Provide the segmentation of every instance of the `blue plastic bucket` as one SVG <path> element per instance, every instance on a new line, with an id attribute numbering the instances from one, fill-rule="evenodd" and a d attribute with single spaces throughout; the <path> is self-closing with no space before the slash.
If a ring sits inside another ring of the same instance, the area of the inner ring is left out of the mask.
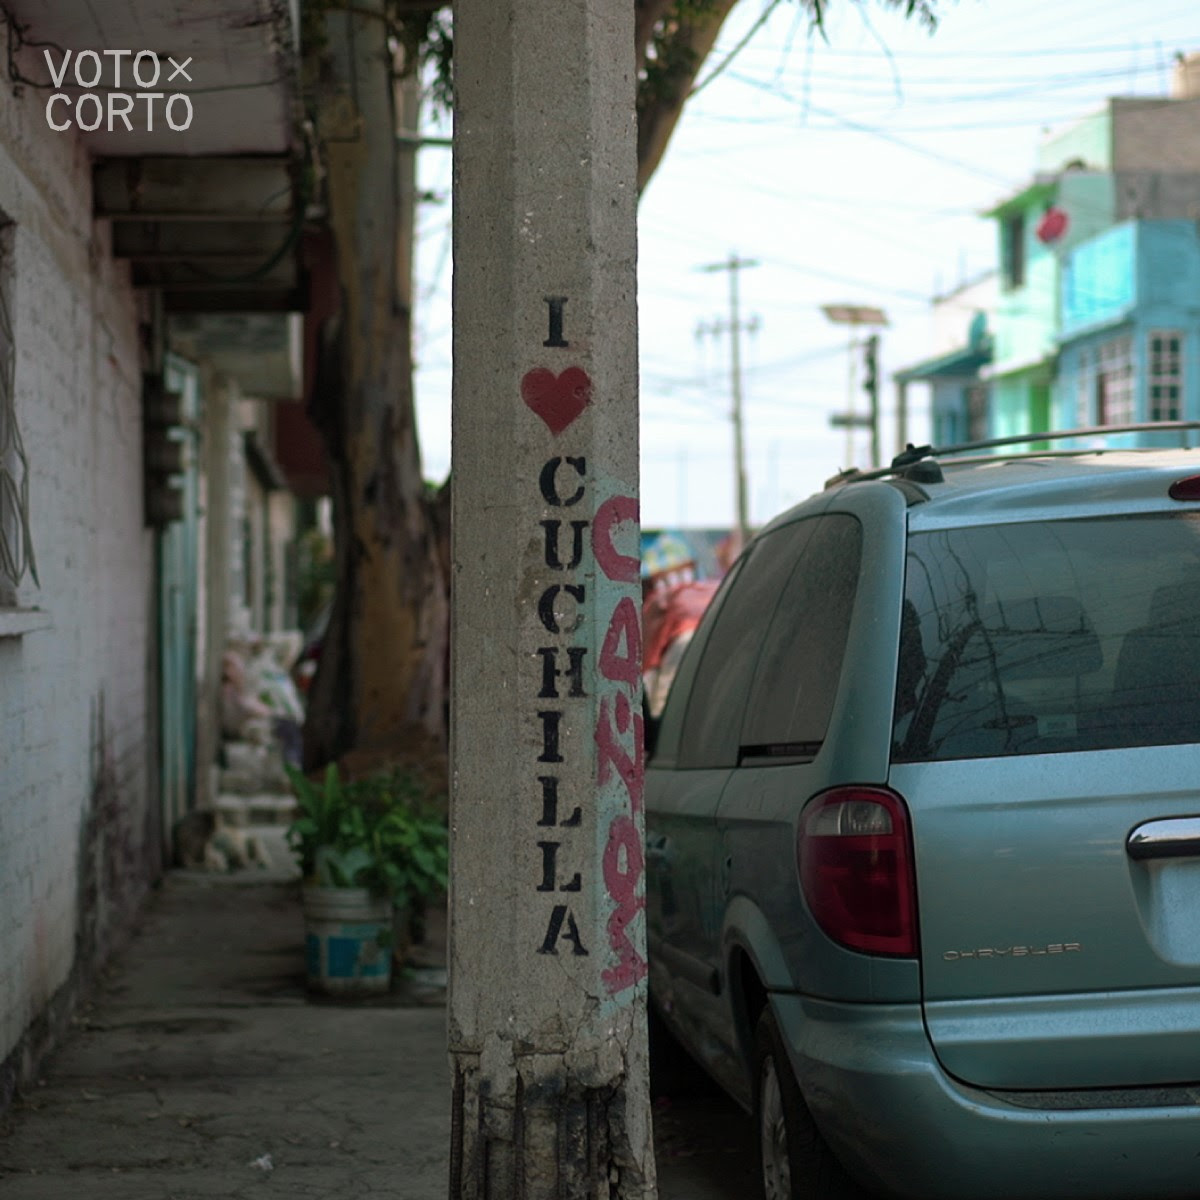
<path id="1" fill-rule="evenodd" d="M 393 911 L 390 899 L 377 897 L 366 889 L 304 886 L 303 905 L 305 918 L 307 976 L 309 989 L 323 994 L 347 997 L 385 993 L 390 989 L 392 967 Z"/>

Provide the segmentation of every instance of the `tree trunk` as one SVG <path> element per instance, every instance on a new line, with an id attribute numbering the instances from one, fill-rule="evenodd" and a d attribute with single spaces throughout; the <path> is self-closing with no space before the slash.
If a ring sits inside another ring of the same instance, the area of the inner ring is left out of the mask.
<path id="1" fill-rule="evenodd" d="M 422 476 L 412 389 L 410 243 L 414 176 L 412 152 L 397 146 L 396 85 L 381 2 L 376 15 L 368 2 L 327 14 L 328 41 L 320 66 L 317 131 L 341 297 L 339 312 L 323 328 L 312 411 L 326 445 L 331 468 L 335 541 L 336 597 L 311 693 L 305 731 L 305 766 L 310 768 L 354 753 L 365 764 L 421 759 L 445 747 L 447 590 Z"/>
<path id="2" fill-rule="evenodd" d="M 738 0 L 713 0 L 711 7 L 682 18 L 665 16 L 662 11 L 665 6 L 652 0 L 641 0 L 636 11 L 639 23 L 637 49 L 639 68 L 645 63 L 647 46 L 641 39 L 645 31 L 641 25 L 652 23 L 652 19 L 673 21 L 673 28 L 669 31 L 672 48 L 671 60 L 681 67 L 654 87 L 641 87 L 638 100 L 638 189 L 643 190 L 660 162 L 700 69 L 715 44 L 724 22 Z"/>

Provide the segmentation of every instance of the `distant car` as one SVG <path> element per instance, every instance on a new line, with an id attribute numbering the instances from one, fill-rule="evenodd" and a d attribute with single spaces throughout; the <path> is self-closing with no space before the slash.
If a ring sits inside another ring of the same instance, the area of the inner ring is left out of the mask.
<path id="1" fill-rule="evenodd" d="M 961 459 L 914 452 L 883 473 L 849 474 L 770 524 L 731 568 L 685 654 L 660 723 L 646 778 L 648 923 L 652 1004 L 673 1035 L 757 1119 L 767 1200 L 830 1200 L 870 1191 L 922 1200 L 1013 1200 L 1020 1197 L 1163 1200 L 1200 1194 L 1200 449 Z"/>

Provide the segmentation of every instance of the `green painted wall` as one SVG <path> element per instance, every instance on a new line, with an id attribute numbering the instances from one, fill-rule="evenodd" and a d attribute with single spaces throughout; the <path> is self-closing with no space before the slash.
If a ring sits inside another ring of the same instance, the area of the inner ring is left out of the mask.
<path id="1" fill-rule="evenodd" d="M 1060 177 L 1050 193 L 1031 194 L 1020 210 L 1024 215 L 1025 283 L 1019 287 L 1001 291 L 995 326 L 995 363 L 1002 369 L 1006 363 L 1016 367 L 1038 362 L 1054 353 L 1059 329 L 1061 266 L 1076 245 L 1113 225 L 1115 206 L 1114 178 L 1106 173 L 1069 171 Z M 1059 241 L 1047 246 L 1036 237 L 1036 228 L 1050 203 L 1064 210 L 1069 220 L 1067 231 Z M 999 256 L 1003 262 L 1002 227 L 1014 210 L 1010 209 L 996 219 Z"/>
<path id="2" fill-rule="evenodd" d="M 1049 172 L 1060 170 L 1069 162 L 1080 160 L 1090 169 L 1112 170 L 1112 126 L 1110 109 L 1107 107 L 1085 118 L 1070 128 L 1046 140 L 1038 150 L 1036 170 Z"/>
<path id="3" fill-rule="evenodd" d="M 1023 285 L 1001 292 L 996 319 L 994 359 L 998 366 L 1006 363 L 1021 364 L 1037 361 L 1054 351 L 1058 297 L 1058 266 L 1056 256 L 1035 237 L 1034 230 L 1042 212 L 1041 204 L 1025 210 L 1025 281 Z"/>
<path id="4" fill-rule="evenodd" d="M 1020 371 L 992 379 L 991 435 L 998 437 L 1012 436 L 1048 428 L 1050 423 L 1050 375 L 1048 367 L 1040 367 L 1036 370 Z"/>

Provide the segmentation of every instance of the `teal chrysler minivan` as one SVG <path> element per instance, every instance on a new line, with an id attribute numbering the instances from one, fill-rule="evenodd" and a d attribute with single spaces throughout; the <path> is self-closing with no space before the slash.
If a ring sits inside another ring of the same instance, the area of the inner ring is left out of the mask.
<path id="1" fill-rule="evenodd" d="M 651 998 L 656 1018 L 757 1119 L 767 1200 L 823 1200 L 872 1193 L 926 1200 L 1200 1197 L 1200 449 L 1004 451 L 993 441 L 966 455 L 911 449 L 884 472 L 848 472 L 762 530 L 728 574 L 685 655 L 654 736 L 646 774 L 647 904 Z M 1173 423 L 1171 437 L 1186 444 L 1200 426 Z"/>

